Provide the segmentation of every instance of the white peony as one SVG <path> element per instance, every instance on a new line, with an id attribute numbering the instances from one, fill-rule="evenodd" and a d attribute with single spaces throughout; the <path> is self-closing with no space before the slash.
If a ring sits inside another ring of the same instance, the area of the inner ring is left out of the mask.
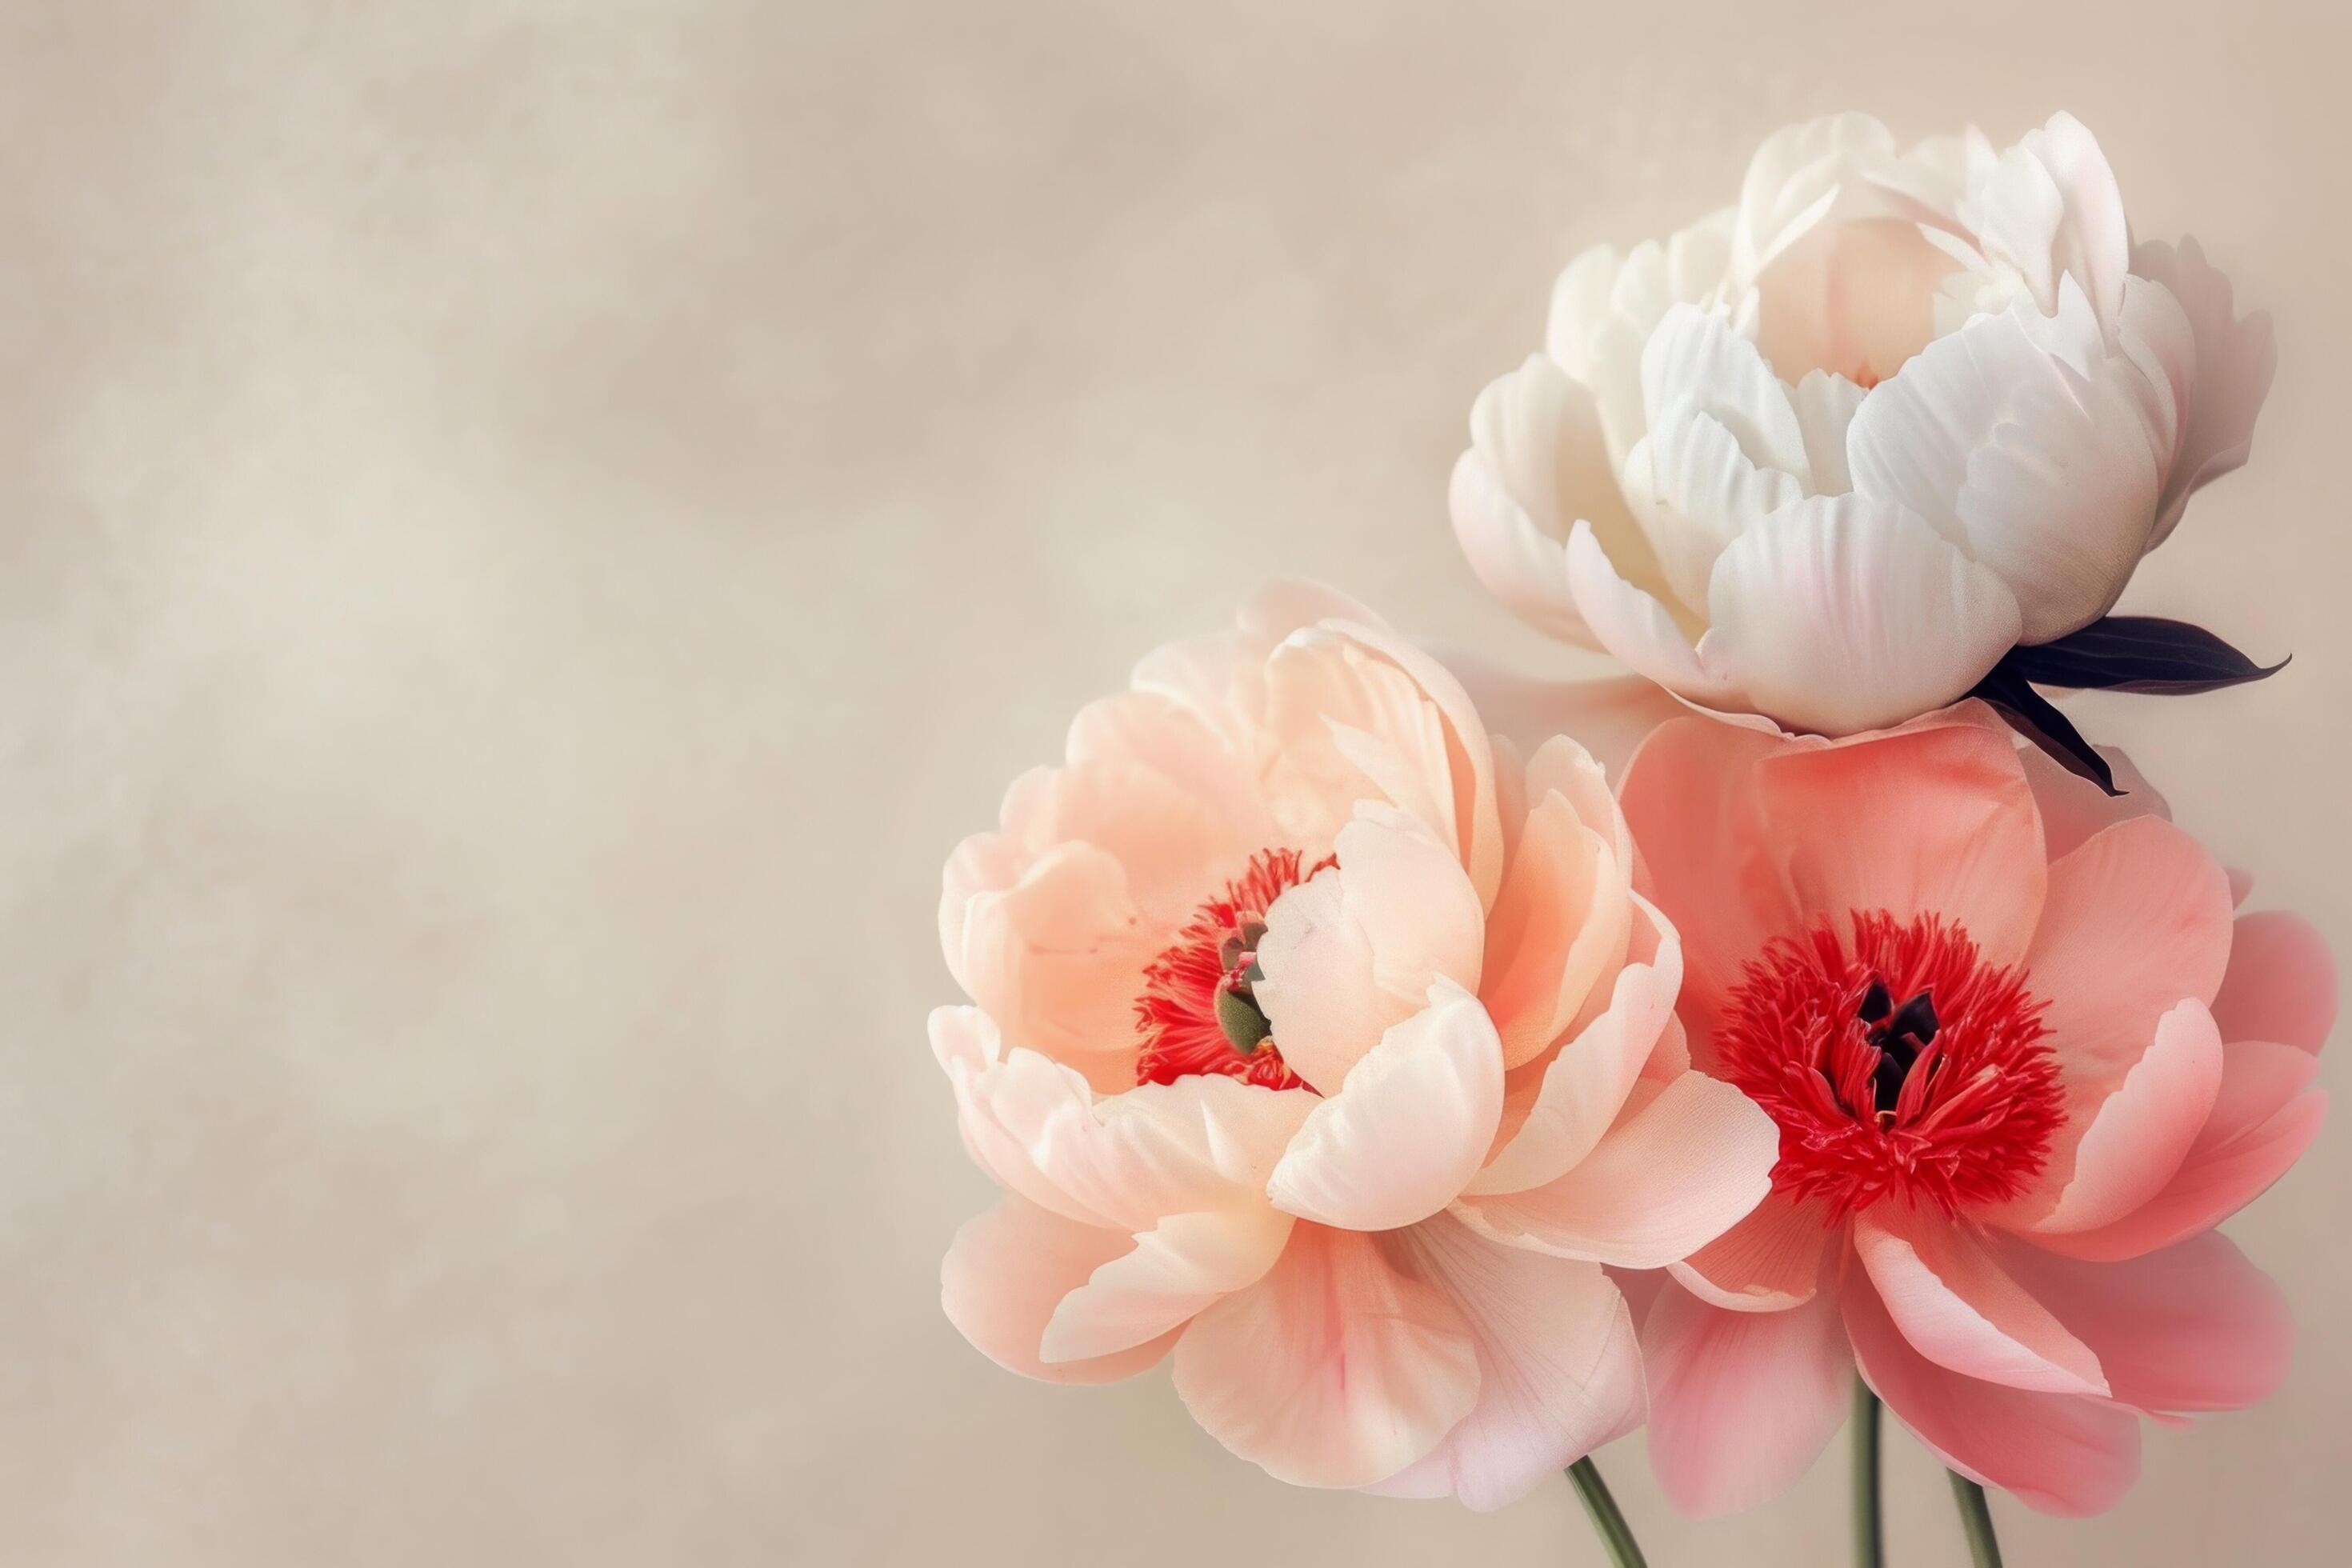
<path id="1" fill-rule="evenodd" d="M 1780 131 L 1755 153 L 1737 203 L 1664 242 L 1585 251 L 1559 278 L 1544 351 L 1482 392 L 1449 497 L 1458 539 L 1486 587 L 1539 630 L 1611 653 L 1691 703 L 1834 735 L 1890 724 L 1959 699 L 2014 646 L 2047 643 L 2086 626 L 2112 607 L 2141 556 L 2169 535 L 2191 491 L 2244 462 L 2275 359 L 2267 317 L 2236 318 L 2229 284 L 2191 242 L 2132 246 L 2114 174 L 2088 130 L 2065 113 L 2000 153 L 1976 132 L 1902 150 L 1874 118 L 1846 114 Z"/>

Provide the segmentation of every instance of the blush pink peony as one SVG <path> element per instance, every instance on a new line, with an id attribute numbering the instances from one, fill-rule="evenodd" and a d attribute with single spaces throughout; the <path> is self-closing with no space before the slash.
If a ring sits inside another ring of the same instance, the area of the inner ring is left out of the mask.
<path id="1" fill-rule="evenodd" d="M 2325 1098 L 2310 1085 L 2336 1005 L 2333 967 L 2311 927 L 2286 913 L 2234 914 L 2231 878 L 2143 789 L 2116 801 L 2013 742 L 1977 704 L 1897 729 L 1837 742 L 1786 739 L 1698 718 L 1677 719 L 1654 731 L 1629 765 L 1621 793 L 1655 900 L 1682 932 L 1687 973 L 1680 1007 L 1695 1063 L 1746 1089 L 1780 1130 L 1772 1194 L 1726 1237 L 1675 1265 L 1643 1320 L 1653 1461 L 1672 1500 L 1697 1514 L 1743 1508 L 1779 1492 L 1806 1469 L 1842 1421 L 1853 1369 L 1952 1468 L 2052 1513 L 2086 1514 L 2113 1505 L 2137 1473 L 2140 1420 L 2246 1406 L 2284 1375 L 2291 1330 L 2279 1293 L 2214 1227 L 2285 1173 L 2317 1130 Z"/>
<path id="2" fill-rule="evenodd" d="M 1175 1387 L 1202 1426 L 1233 1450 L 1287 1481 L 1499 1505 L 1641 1419 L 1644 1397 L 1631 1314 L 1602 1264 L 1656 1269 L 1716 1239 L 1764 1196 L 1777 1142 L 1769 1119 L 1731 1086 L 1690 1070 L 1672 1008 L 1684 967 L 1676 932 L 1632 887 L 1633 848 L 1600 769 L 1572 740 L 1552 740 L 1520 763 L 1444 668 L 1351 602 L 1294 585 L 1263 595 L 1231 632 L 1163 648 L 1072 725 L 1065 764 L 1015 781 L 997 831 L 967 840 L 946 868 L 940 924 L 950 968 L 977 1005 L 940 1009 L 931 1028 L 971 1154 L 1007 1195 L 958 1234 L 942 1268 L 946 1313 L 974 1345 L 1013 1371 L 1069 1384 L 1124 1378 L 1172 1355 Z"/>

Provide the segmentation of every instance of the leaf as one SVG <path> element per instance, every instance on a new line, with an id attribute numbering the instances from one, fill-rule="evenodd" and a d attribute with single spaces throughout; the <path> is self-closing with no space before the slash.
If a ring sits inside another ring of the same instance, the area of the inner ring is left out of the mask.
<path id="1" fill-rule="evenodd" d="M 2064 715 L 2036 691 L 2015 664 L 2021 648 L 2012 650 L 1969 693 L 1990 704 L 2011 726 L 2072 773 L 2098 784 L 2110 797 L 2126 794 L 2115 786 L 2111 766 Z"/>
<path id="2" fill-rule="evenodd" d="M 2263 679 L 2284 668 L 2287 660 L 2264 668 L 2210 631 L 2182 622 L 2147 616 L 2107 616 L 2049 643 L 2014 648 L 2001 662 L 2026 680 L 2043 686 L 2177 695 L 2218 689 Z"/>

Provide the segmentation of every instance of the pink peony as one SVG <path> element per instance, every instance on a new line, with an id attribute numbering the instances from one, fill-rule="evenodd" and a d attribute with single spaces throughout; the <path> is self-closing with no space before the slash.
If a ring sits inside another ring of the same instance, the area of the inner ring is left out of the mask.
<path id="1" fill-rule="evenodd" d="M 1071 1384 L 1125 1378 L 1173 1353 L 1176 1389 L 1208 1432 L 1283 1480 L 1498 1505 L 1641 1420 L 1643 1385 L 1631 1313 L 1601 1264 L 1655 1269 L 1721 1236 L 1764 1195 L 1776 1142 L 1770 1121 L 1730 1086 L 1691 1071 L 1672 1010 L 1683 967 L 1676 933 L 1632 888 L 1631 840 L 1599 768 L 1573 741 L 1553 739 L 1520 763 L 1443 668 L 1361 608 L 1321 589 L 1289 585 L 1262 595 L 1233 632 L 1163 648 L 1072 725 L 1065 765 L 1025 774 L 1009 790 L 999 831 L 967 840 L 946 868 L 940 924 L 950 968 L 978 1006 L 940 1009 L 930 1026 L 971 1153 L 1008 1195 L 958 1234 L 942 1268 L 946 1313 L 976 1347 L 1015 1372 Z"/>
<path id="2" fill-rule="evenodd" d="M 1654 1468 L 1678 1507 L 1709 1514 L 1760 1502 L 1801 1476 L 1841 1423 L 1851 1366 L 1952 1468 L 2052 1513 L 2089 1514 L 2113 1505 L 2137 1473 L 2140 1415 L 2167 1419 L 2252 1404 L 2284 1375 L 2292 1331 L 2278 1292 L 2213 1226 L 2276 1181 L 2316 1131 L 2325 1097 L 2310 1087 L 2335 1005 L 2333 967 L 2311 927 L 2286 913 L 2234 914 L 2231 879 L 2144 788 L 2116 801 L 2013 742 L 1978 704 L 1843 742 L 1794 740 L 1692 717 L 1659 728 L 1629 764 L 1621 795 L 1654 895 L 1685 940 L 1686 981 L 1680 1005 L 1695 1062 L 1752 1094 L 1781 1131 L 1772 1194 L 1727 1236 L 1677 1265 L 1643 1321 Z"/>

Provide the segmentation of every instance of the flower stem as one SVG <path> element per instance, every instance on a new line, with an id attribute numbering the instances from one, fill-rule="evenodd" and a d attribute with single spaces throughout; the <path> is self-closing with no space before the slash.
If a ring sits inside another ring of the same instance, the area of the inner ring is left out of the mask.
<path id="1" fill-rule="evenodd" d="M 1953 1471 L 1949 1478 L 1975 1568 L 2002 1568 L 2002 1560 L 1984 1490 L 1981 1486 Z"/>
<path id="2" fill-rule="evenodd" d="M 1631 1529 L 1590 1457 L 1577 1459 L 1566 1471 L 1616 1568 L 1647 1568 L 1647 1562 Z"/>
<path id="3" fill-rule="evenodd" d="M 1853 1528 L 1856 1568 L 1882 1568 L 1885 1561 L 1881 1499 L 1880 1467 L 1881 1404 L 1867 1384 L 1857 1376 L 1854 1385 L 1852 1462 Z"/>

